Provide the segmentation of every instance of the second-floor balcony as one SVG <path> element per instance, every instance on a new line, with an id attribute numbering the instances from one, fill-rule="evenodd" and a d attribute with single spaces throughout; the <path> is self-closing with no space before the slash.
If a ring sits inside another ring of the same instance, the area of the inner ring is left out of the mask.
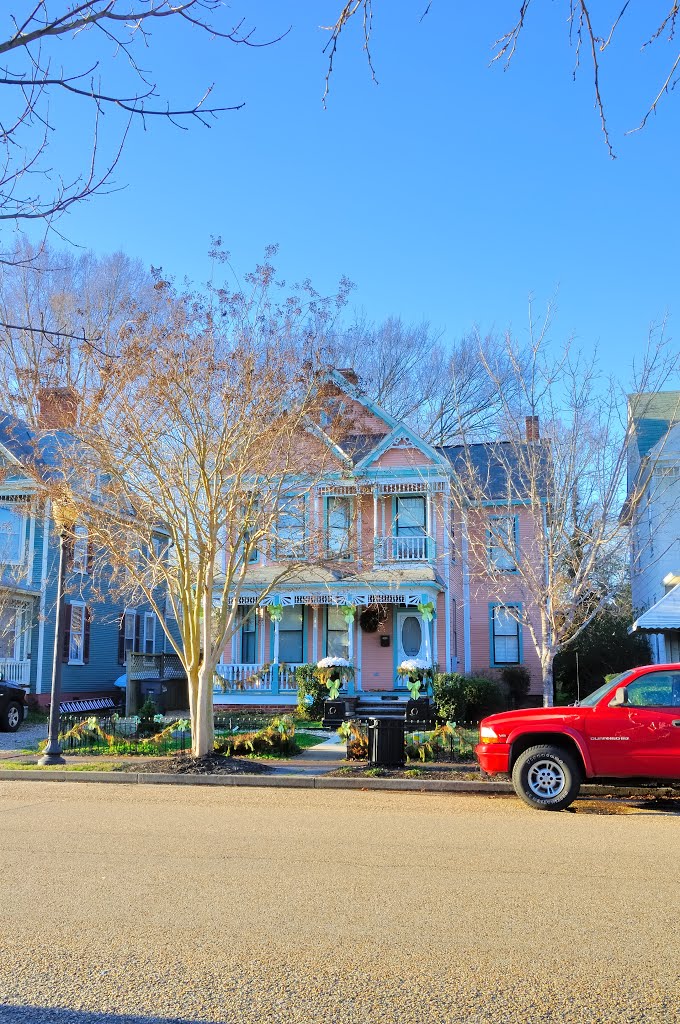
<path id="1" fill-rule="evenodd" d="M 422 562 L 431 560 L 434 556 L 434 543 L 433 539 L 423 535 L 415 536 L 393 535 L 375 537 L 375 561 L 380 563 L 391 562 Z"/>

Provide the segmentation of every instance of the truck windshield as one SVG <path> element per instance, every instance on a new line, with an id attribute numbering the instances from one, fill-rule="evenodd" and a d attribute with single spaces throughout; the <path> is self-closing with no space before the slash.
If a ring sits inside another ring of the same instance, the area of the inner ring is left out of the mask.
<path id="1" fill-rule="evenodd" d="M 633 673 L 629 670 L 611 679 L 579 702 L 578 706 L 589 707 L 593 707 L 611 690 L 619 686 L 624 684 L 624 680 Z"/>

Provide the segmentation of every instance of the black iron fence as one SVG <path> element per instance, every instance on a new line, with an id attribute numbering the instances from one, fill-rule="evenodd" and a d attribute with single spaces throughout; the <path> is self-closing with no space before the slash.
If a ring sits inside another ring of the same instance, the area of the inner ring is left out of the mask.
<path id="1" fill-rule="evenodd" d="M 189 753 L 191 749 L 191 728 L 188 720 L 182 719 L 172 721 L 161 715 L 148 719 L 132 716 L 127 717 L 119 715 L 94 716 L 91 711 L 60 715 L 59 723 L 60 741 L 64 752 L 70 754 L 97 755 L 169 755 Z M 254 732 L 271 723 L 272 715 L 242 714 L 215 714 L 214 721 L 216 739 L 247 732 Z"/>
<path id="2" fill-rule="evenodd" d="M 406 758 L 411 762 L 447 762 L 466 763 L 475 761 L 474 748 L 479 741 L 479 727 L 477 723 L 441 723 L 429 730 L 406 731 L 405 738 Z M 368 754 L 368 737 L 365 722 L 347 722 L 341 731 L 347 741 L 347 756 L 349 760 L 365 760 Z"/>

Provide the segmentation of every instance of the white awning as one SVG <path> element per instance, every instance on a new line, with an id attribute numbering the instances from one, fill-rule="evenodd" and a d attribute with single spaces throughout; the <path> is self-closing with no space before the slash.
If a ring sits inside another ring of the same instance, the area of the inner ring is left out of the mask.
<path id="1" fill-rule="evenodd" d="M 672 630 L 680 630 L 680 584 L 678 584 L 638 618 L 629 629 L 629 633 L 636 631 L 654 633 Z"/>

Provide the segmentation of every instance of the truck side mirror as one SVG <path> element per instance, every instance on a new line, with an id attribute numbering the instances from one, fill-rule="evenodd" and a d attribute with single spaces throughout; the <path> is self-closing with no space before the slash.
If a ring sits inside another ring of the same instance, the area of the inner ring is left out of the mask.
<path id="1" fill-rule="evenodd" d="M 623 686 L 617 688 L 613 699 L 611 701 L 609 705 L 614 707 L 628 704 L 628 699 L 627 688 Z"/>

